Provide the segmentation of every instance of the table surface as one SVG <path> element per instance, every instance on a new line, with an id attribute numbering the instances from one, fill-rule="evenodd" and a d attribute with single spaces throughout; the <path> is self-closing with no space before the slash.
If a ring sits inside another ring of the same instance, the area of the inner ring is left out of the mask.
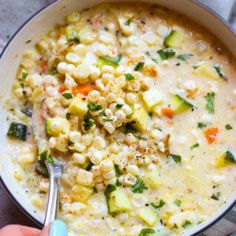
<path id="1" fill-rule="evenodd" d="M 10 38 L 22 23 L 26 21 L 30 16 L 38 10 L 43 7 L 54 0 L 0 0 L 0 24 L 1 28 L 0 35 L 0 51 L 1 49 L 1 45 L 3 46 Z M 4 188 L 1 182 L 0 184 L 0 227 L 1 227 L 7 224 L 22 224 L 32 226 L 37 226 L 29 218 L 22 213 L 18 206 L 16 206 L 14 202 Z M 225 217 L 212 227 L 201 235 L 214 236 L 223 236 L 232 231 L 236 229 L 236 224 L 232 223 L 236 221 L 236 207 L 234 207 Z M 236 31 L 236 7 L 232 12 L 232 8 L 234 0 L 199 0 L 211 7 L 232 24 Z"/>

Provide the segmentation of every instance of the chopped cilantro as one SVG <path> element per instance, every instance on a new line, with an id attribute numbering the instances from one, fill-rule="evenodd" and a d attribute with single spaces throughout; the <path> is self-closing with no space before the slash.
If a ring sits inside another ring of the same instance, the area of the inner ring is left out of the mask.
<path id="1" fill-rule="evenodd" d="M 179 207 L 181 206 L 181 200 L 177 199 L 174 201 L 174 204 Z"/>
<path id="2" fill-rule="evenodd" d="M 155 232 L 155 230 L 151 228 L 146 228 L 142 229 L 138 235 L 139 236 L 148 236 L 150 234 L 154 234 Z"/>
<path id="3" fill-rule="evenodd" d="M 116 109 L 119 109 L 123 107 L 123 104 L 116 104 Z"/>
<path id="4" fill-rule="evenodd" d="M 132 186 L 131 187 L 131 191 L 134 193 L 143 193 L 147 188 L 144 183 L 143 180 L 138 177 L 137 178 L 137 179 L 136 183 Z"/>
<path id="5" fill-rule="evenodd" d="M 55 163 L 54 162 L 52 157 L 51 154 L 49 154 L 47 150 L 44 150 L 41 154 L 40 152 L 39 158 L 40 156 L 40 161 L 46 161 L 51 164 Z"/>
<path id="6" fill-rule="evenodd" d="M 206 126 L 207 128 L 207 124 L 202 122 L 198 122 L 197 127 L 201 129 L 205 128 Z"/>
<path id="7" fill-rule="evenodd" d="M 68 121 L 71 117 L 71 114 L 70 113 L 66 113 L 66 118 Z"/>
<path id="8" fill-rule="evenodd" d="M 25 80 L 29 74 L 26 72 L 22 72 L 22 80 Z"/>
<path id="9" fill-rule="evenodd" d="M 88 114 L 87 113 L 84 117 L 84 122 L 83 127 L 84 125 L 84 130 L 87 131 L 93 126 L 94 126 L 95 122 L 94 120 L 90 118 Z"/>
<path id="10" fill-rule="evenodd" d="M 230 130 L 234 128 L 229 124 L 226 124 L 225 127 L 226 130 Z"/>
<path id="11" fill-rule="evenodd" d="M 221 194 L 222 193 L 218 192 L 217 193 L 212 195 L 211 198 L 214 200 L 219 201 L 219 198 Z"/>
<path id="12" fill-rule="evenodd" d="M 182 159 L 183 158 L 179 155 L 171 154 L 168 156 L 170 157 L 177 163 L 181 163 Z"/>
<path id="13" fill-rule="evenodd" d="M 89 162 L 85 169 L 86 171 L 90 171 L 92 168 L 94 164 L 91 162 Z"/>
<path id="14" fill-rule="evenodd" d="M 132 125 L 132 123 L 127 123 L 127 125 L 126 123 L 124 127 L 125 133 L 135 133 L 136 131 L 136 130 Z"/>
<path id="15" fill-rule="evenodd" d="M 134 76 L 129 73 L 125 74 L 125 77 L 127 81 L 130 81 L 135 79 Z"/>
<path id="16" fill-rule="evenodd" d="M 161 199 L 157 205 L 153 203 L 150 204 L 156 209 L 159 209 L 165 205 L 165 202 Z"/>
<path id="17" fill-rule="evenodd" d="M 196 143 L 194 144 L 189 148 L 192 150 L 200 146 L 199 143 Z"/>
<path id="18" fill-rule="evenodd" d="M 119 55 L 116 57 L 112 57 L 114 58 L 103 56 L 105 57 L 99 57 L 102 61 L 108 65 L 114 66 L 118 66 L 120 61 L 121 61 L 122 57 L 123 56 Z"/>
<path id="19" fill-rule="evenodd" d="M 213 92 L 210 93 L 209 91 L 205 97 L 204 97 L 206 100 L 206 105 L 205 107 L 208 112 L 208 113 L 213 114 L 215 113 L 214 102 L 215 97 L 215 93 Z"/>
<path id="20" fill-rule="evenodd" d="M 105 116 L 105 109 L 103 109 L 99 114 L 99 116 Z"/>
<path id="21" fill-rule="evenodd" d="M 130 26 L 130 25 L 132 21 L 132 19 L 128 19 L 125 23 L 126 26 Z"/>
<path id="22" fill-rule="evenodd" d="M 114 191 L 116 190 L 116 186 L 109 184 L 106 189 L 104 193 L 105 196 L 107 201 L 108 202 L 110 198 L 110 194 Z"/>
<path id="23" fill-rule="evenodd" d="M 105 26 L 104 29 L 105 31 L 109 31 L 108 27 Z"/>
<path id="24" fill-rule="evenodd" d="M 193 57 L 193 54 L 180 54 L 182 55 L 178 55 L 177 58 L 183 61 L 187 61 L 192 55 Z"/>
<path id="25" fill-rule="evenodd" d="M 224 73 L 223 73 L 220 65 L 218 64 L 214 64 L 214 68 L 219 76 L 219 77 L 223 78 L 224 77 Z"/>
<path id="26" fill-rule="evenodd" d="M 63 93 L 62 96 L 67 99 L 72 99 L 73 97 L 71 93 Z"/>
<path id="27" fill-rule="evenodd" d="M 116 173 L 116 177 L 118 177 L 122 175 L 122 172 L 120 170 L 118 165 L 114 165 L 115 173 Z"/>
<path id="28" fill-rule="evenodd" d="M 183 224 L 182 225 L 183 228 L 186 228 L 192 224 L 189 220 L 185 220 Z"/>
<path id="29" fill-rule="evenodd" d="M 141 68 L 143 68 L 145 63 L 144 62 L 141 62 L 137 63 L 137 64 L 134 69 L 135 71 L 139 71 L 143 69 Z"/>
<path id="30" fill-rule="evenodd" d="M 95 112 L 93 111 L 98 111 L 102 109 L 102 106 L 98 104 L 91 102 L 90 103 L 89 102 L 87 106 L 89 110 Z"/>
<path id="31" fill-rule="evenodd" d="M 157 51 L 157 52 L 161 58 L 162 60 L 166 60 L 174 56 L 176 53 L 173 49 L 169 48 L 167 49 L 163 49 L 165 50 L 161 49 Z"/>
<path id="32" fill-rule="evenodd" d="M 227 150 L 225 154 L 225 159 L 230 162 L 235 163 L 236 163 L 236 159 L 234 154 L 231 152 L 233 151 Z"/>

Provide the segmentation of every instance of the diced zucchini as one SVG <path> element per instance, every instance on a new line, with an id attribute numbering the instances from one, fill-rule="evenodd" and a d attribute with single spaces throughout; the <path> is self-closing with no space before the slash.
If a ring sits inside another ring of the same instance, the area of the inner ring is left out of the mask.
<path id="1" fill-rule="evenodd" d="M 119 55 L 115 57 L 99 57 L 99 59 L 97 65 L 100 69 L 105 65 L 113 66 L 115 69 L 118 65 L 119 67 L 120 60 L 121 62 L 122 57 L 123 56 Z"/>
<path id="2" fill-rule="evenodd" d="M 72 26 L 68 26 L 66 29 L 66 34 L 68 42 L 72 41 L 76 41 L 78 42 L 80 41 L 79 36 L 79 34 L 74 30 Z"/>
<path id="3" fill-rule="evenodd" d="M 144 108 L 141 107 L 141 108 L 136 109 L 133 113 L 131 117 L 132 125 L 132 126 L 136 128 L 137 130 L 142 131 L 146 130 L 147 127 L 149 122 L 149 117 L 147 113 L 144 109 Z"/>
<path id="4" fill-rule="evenodd" d="M 183 34 L 183 33 L 175 31 L 176 30 L 172 30 L 169 35 L 165 38 L 164 43 L 163 41 L 164 46 L 169 47 L 177 48 L 181 48 L 184 42 L 184 38 L 185 38 Z"/>
<path id="5" fill-rule="evenodd" d="M 131 205 L 129 200 L 125 192 L 120 189 L 116 189 L 115 191 L 111 192 L 110 197 L 108 202 L 109 212 L 112 213 L 116 213 L 129 210 L 131 209 Z"/>
<path id="6" fill-rule="evenodd" d="M 74 185 L 72 188 L 72 198 L 73 200 L 81 202 L 86 203 L 86 202 L 89 198 L 93 192 L 93 189 L 91 188 L 86 187 L 79 185 Z"/>
<path id="7" fill-rule="evenodd" d="M 149 172 L 144 175 L 143 180 L 146 186 L 151 189 L 158 189 L 161 183 L 159 175 L 157 170 L 152 170 L 154 171 Z"/>
<path id="8" fill-rule="evenodd" d="M 140 219 L 144 221 L 149 227 L 150 225 L 150 227 L 155 225 L 159 218 L 157 214 L 154 210 L 155 209 L 153 209 L 149 207 L 145 207 L 147 208 L 143 208 L 138 211 L 138 215 Z"/>
<path id="9" fill-rule="evenodd" d="M 24 124 L 16 122 L 12 122 L 10 125 L 7 135 L 10 137 L 12 137 L 25 141 L 27 136 L 27 126 Z"/>
<path id="10" fill-rule="evenodd" d="M 215 167 L 220 168 L 225 167 L 232 164 L 236 164 L 236 154 L 234 150 L 228 149 L 230 150 L 228 150 L 216 160 L 215 165 Z"/>
<path id="11" fill-rule="evenodd" d="M 161 103 L 162 101 L 163 103 L 163 95 L 159 92 L 156 90 L 150 90 L 146 91 L 142 93 L 142 97 L 144 101 L 145 105 L 149 112 L 150 111 L 151 111 L 154 106 Z"/>
<path id="12" fill-rule="evenodd" d="M 193 74 L 197 76 L 206 78 L 211 79 L 218 79 L 220 78 L 216 71 L 211 66 L 204 63 L 205 64 L 202 64 L 198 66 L 196 66 L 196 68 L 193 72 Z"/>
<path id="13" fill-rule="evenodd" d="M 51 136 L 57 136 L 61 134 L 66 134 L 68 133 L 70 129 L 70 125 L 67 119 L 63 118 L 47 118 L 46 121 L 45 126 L 46 124 L 46 133 Z"/>
<path id="14" fill-rule="evenodd" d="M 182 96 L 178 94 L 176 94 L 172 99 L 170 102 L 170 107 L 174 112 L 176 114 L 186 111 L 189 109 L 194 107 L 194 105 L 192 103 Z"/>
<path id="15" fill-rule="evenodd" d="M 87 103 L 83 101 L 82 100 L 81 98 L 77 97 L 75 97 L 72 101 L 68 109 L 68 112 L 71 114 L 79 115 L 79 116 L 83 117 L 88 111 Z"/>

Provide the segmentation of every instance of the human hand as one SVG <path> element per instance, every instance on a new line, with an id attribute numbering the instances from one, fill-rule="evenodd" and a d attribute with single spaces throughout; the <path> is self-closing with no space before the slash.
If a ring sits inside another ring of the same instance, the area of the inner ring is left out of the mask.
<path id="1" fill-rule="evenodd" d="M 6 226 L 1 229 L 0 230 L 0 236 L 47 236 L 49 235 L 49 231 L 50 225 L 49 225 L 42 230 L 41 230 L 34 228 L 25 226 L 17 225 L 9 225 L 7 226 Z"/>

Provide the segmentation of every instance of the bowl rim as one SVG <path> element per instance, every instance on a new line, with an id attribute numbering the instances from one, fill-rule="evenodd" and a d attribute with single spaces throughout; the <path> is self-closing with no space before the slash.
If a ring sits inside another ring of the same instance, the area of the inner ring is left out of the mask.
<path id="1" fill-rule="evenodd" d="M 34 18 L 44 11 L 48 8 L 53 6 L 53 5 L 62 0 L 53 0 L 52 2 L 48 3 L 33 14 L 16 30 L 7 42 L 5 46 L 3 48 L 0 54 L 0 60 L 2 60 L 2 58 L 5 53 L 12 42 L 15 38 L 28 23 L 34 20 Z M 190 0 L 194 5 L 201 8 L 206 11 L 211 15 L 216 18 L 219 22 L 221 24 L 236 38 L 236 30 L 220 15 L 215 11 L 208 6 L 197 0 Z M 35 223 L 40 229 L 43 225 L 36 217 L 30 214 L 15 196 L 11 193 L 10 189 L 7 185 L 3 179 L 0 173 L 0 180 L 2 184 L 6 190 L 8 194 L 13 201 L 24 214 L 31 219 L 31 221 Z M 196 236 L 212 226 L 227 214 L 233 207 L 236 203 L 236 196 L 235 198 L 229 206 L 223 211 L 212 221 L 192 234 L 190 235 L 192 236 Z M 126 1 L 129 2 L 129 0 Z"/>

